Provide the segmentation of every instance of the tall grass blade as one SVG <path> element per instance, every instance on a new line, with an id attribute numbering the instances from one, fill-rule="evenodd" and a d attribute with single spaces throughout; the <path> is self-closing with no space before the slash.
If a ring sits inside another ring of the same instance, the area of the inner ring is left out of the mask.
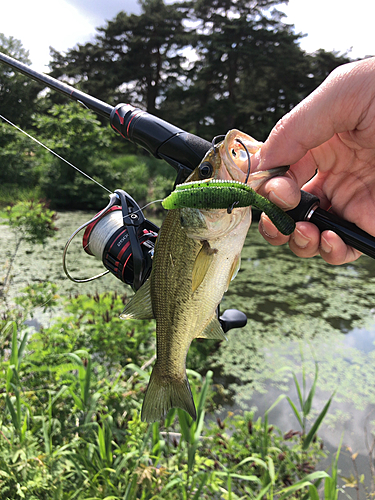
<path id="1" fill-rule="evenodd" d="M 174 420 L 176 412 L 176 408 L 172 408 L 168 413 L 164 423 L 165 428 L 167 428 L 171 426 Z"/>
<path id="2" fill-rule="evenodd" d="M 319 363 L 315 362 L 315 374 L 314 381 L 310 390 L 307 398 L 304 403 L 302 410 L 305 417 L 310 413 L 312 404 L 313 396 L 314 398 L 317 383 L 318 375 L 318 364 Z"/>
<path id="3" fill-rule="evenodd" d="M 47 456 L 51 454 L 51 442 L 50 438 L 48 434 L 48 430 L 46 422 L 44 418 L 43 417 L 42 423 L 43 433 L 45 449 L 45 452 Z"/>
<path id="4" fill-rule="evenodd" d="M 15 322 L 13 323 L 12 342 L 11 353 L 10 360 L 10 364 L 13 365 L 17 370 L 18 368 L 18 353 L 17 332 L 17 326 Z"/>
<path id="5" fill-rule="evenodd" d="M 309 486 L 309 499 L 312 500 L 319 500 L 319 496 L 317 488 L 314 484 L 313 484 Z"/>
<path id="6" fill-rule="evenodd" d="M 197 408 L 197 412 L 198 414 L 204 410 L 207 398 L 209 388 L 212 382 L 213 373 L 210 369 L 206 374 L 205 380 L 201 390 L 198 404 Z"/>
<path id="7" fill-rule="evenodd" d="M 22 340 L 18 349 L 18 361 L 17 370 L 19 370 L 21 361 L 23 357 L 27 342 L 28 338 L 28 332 L 25 332 L 24 336 L 23 336 Z"/>
<path id="8" fill-rule="evenodd" d="M 87 406 L 89 398 L 90 387 L 91 377 L 91 357 L 89 356 L 87 360 L 87 365 L 85 374 L 84 385 L 84 393 L 83 391 L 84 398 L 83 398 L 85 406 Z"/>
<path id="9" fill-rule="evenodd" d="M 256 463 L 262 467 L 266 469 L 267 469 L 267 464 L 262 460 L 256 457 L 253 457 L 251 456 L 244 459 L 233 467 L 231 470 L 231 471 L 235 471 L 236 470 L 243 465 L 244 465 L 249 462 L 253 462 Z"/>
<path id="10" fill-rule="evenodd" d="M 304 406 L 302 394 L 300 386 L 297 379 L 296 375 L 293 372 L 293 377 L 295 385 L 296 388 L 299 401 L 301 410 L 303 410 L 303 406 Z"/>
<path id="11" fill-rule="evenodd" d="M 276 400 L 267 410 L 264 415 L 263 431 L 262 450 L 262 458 L 266 457 L 268 453 L 269 440 L 270 440 L 268 428 L 268 415 L 286 396 L 282 393 Z"/>
<path id="12" fill-rule="evenodd" d="M 49 406 L 48 410 L 50 411 L 55 403 L 59 398 L 68 388 L 66 385 L 63 385 L 60 389 L 54 396 L 54 397 L 50 399 Z"/>
<path id="13" fill-rule="evenodd" d="M 274 463 L 271 457 L 267 457 L 268 467 L 268 471 L 272 484 L 275 484 L 275 478 L 276 478 L 275 474 L 275 470 Z"/>
<path id="14" fill-rule="evenodd" d="M 323 420 L 329 408 L 332 401 L 333 395 L 332 395 L 330 399 L 327 402 L 322 411 L 317 418 L 309 432 L 303 441 L 302 449 L 305 450 L 308 448 Z"/>
<path id="15" fill-rule="evenodd" d="M 84 410 L 83 403 L 81 399 L 76 395 L 74 391 L 74 387 L 69 387 L 69 391 L 77 407 L 82 411 Z"/>
<path id="16" fill-rule="evenodd" d="M 21 427 L 20 422 L 13 404 L 8 394 L 5 397 L 6 400 L 6 404 L 10 413 L 13 425 L 15 428 L 18 434 L 20 435 L 21 431 Z"/>
<path id="17" fill-rule="evenodd" d="M 23 443 L 26 435 L 28 418 L 27 412 L 25 415 L 23 424 L 21 430 L 21 434 L 20 439 L 21 443 Z"/>
<path id="18" fill-rule="evenodd" d="M 98 428 L 98 432 L 97 436 L 99 448 L 99 452 L 102 460 L 105 462 L 107 458 L 106 444 L 105 437 L 105 426 L 103 425 L 99 425 Z"/>
<path id="19" fill-rule="evenodd" d="M 290 398 L 288 395 L 286 398 L 294 413 L 302 429 L 303 425 L 303 422 L 300 415 L 298 410 L 294 403 L 293 402 Z"/>
<path id="20" fill-rule="evenodd" d="M 330 479 L 329 475 L 324 471 L 317 471 L 308 475 L 299 481 L 292 485 L 288 487 L 284 488 L 278 492 L 278 500 L 282 500 L 290 495 L 294 492 L 309 486 L 313 485 L 313 481 L 322 478 L 327 478 L 324 480 Z"/>
<path id="21" fill-rule="evenodd" d="M 137 487 L 138 474 L 133 472 L 131 481 L 129 482 L 124 495 L 123 500 L 131 500 L 135 499 L 135 494 Z"/>
<path id="22" fill-rule="evenodd" d="M 286 398 L 286 395 L 282 394 L 278 396 L 278 397 L 272 405 L 266 410 L 265 415 L 265 416 L 269 416 L 268 415 L 282 400 Z"/>
<path id="23" fill-rule="evenodd" d="M 206 485 L 209 475 L 206 471 L 203 475 L 197 490 L 194 495 L 193 500 L 198 500 L 202 491 L 203 487 Z"/>
<path id="24" fill-rule="evenodd" d="M 184 479 L 182 477 L 178 477 L 168 482 L 163 488 L 160 494 L 161 494 L 161 498 L 163 498 L 163 493 L 164 493 L 175 486 L 176 485 L 184 482 Z"/>
<path id="25" fill-rule="evenodd" d="M 190 443 L 191 441 L 190 430 L 189 419 L 192 420 L 187 414 L 184 410 L 178 408 L 177 411 L 182 436 L 186 443 Z"/>
<path id="26" fill-rule="evenodd" d="M 266 494 L 271 487 L 273 485 L 270 483 L 268 483 L 259 493 L 255 498 L 254 500 L 261 500 Z"/>

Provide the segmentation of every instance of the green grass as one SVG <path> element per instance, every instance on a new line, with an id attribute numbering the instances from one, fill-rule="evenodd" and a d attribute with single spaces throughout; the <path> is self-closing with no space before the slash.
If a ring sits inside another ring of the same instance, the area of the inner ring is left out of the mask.
<path id="1" fill-rule="evenodd" d="M 307 392 L 304 374 L 300 400 L 301 410 L 293 403 L 293 409 L 300 417 L 300 430 L 285 435 L 268 421 L 268 414 L 285 396 L 281 395 L 262 418 L 254 419 L 254 413 L 228 414 L 224 420 L 215 419 L 213 374 L 210 370 L 203 374 L 192 370 L 188 372 L 198 416 L 195 422 L 182 410 L 172 409 L 164 422 L 149 424 L 140 421 L 140 409 L 154 354 L 154 323 L 146 321 L 121 321 L 118 316 L 128 298 L 114 293 L 58 298 L 55 286 L 44 283 L 28 286 L 0 323 L 0 497 L 6 499 L 77 499 L 174 500 L 178 498 L 189 500 L 227 500 L 295 497 L 299 490 L 314 500 L 325 481 L 325 499 L 337 500 L 337 461 L 333 462 L 332 478 L 325 472 L 315 470 L 316 464 L 325 454 L 321 449 L 321 441 L 316 436 L 316 422 L 308 431 L 307 418 L 312 410 L 317 374 L 311 389 Z M 23 322 L 40 308 L 53 312 L 55 306 L 64 312 L 39 332 L 28 331 Z"/>

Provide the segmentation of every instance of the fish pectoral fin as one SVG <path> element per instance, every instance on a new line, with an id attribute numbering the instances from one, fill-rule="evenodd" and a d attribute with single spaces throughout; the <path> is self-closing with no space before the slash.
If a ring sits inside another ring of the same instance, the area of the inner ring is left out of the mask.
<path id="1" fill-rule="evenodd" d="M 224 332 L 216 315 L 217 314 L 215 314 L 208 325 L 207 326 L 196 338 L 215 339 L 224 340 L 228 340 Z"/>
<path id="2" fill-rule="evenodd" d="M 204 279 L 211 264 L 215 254 L 217 251 L 216 249 L 212 249 L 209 244 L 208 241 L 204 241 L 200 250 L 195 260 L 192 272 L 192 292 L 194 292 L 200 285 Z"/>
<path id="3" fill-rule="evenodd" d="M 237 275 L 239 271 L 241 264 L 241 254 L 237 255 L 233 262 L 229 273 L 226 291 L 228 290 L 230 283 Z"/>
<path id="4" fill-rule="evenodd" d="M 121 319 L 153 319 L 154 315 L 152 305 L 151 293 L 150 286 L 150 279 L 148 279 L 135 294 L 126 306 L 120 316 Z"/>

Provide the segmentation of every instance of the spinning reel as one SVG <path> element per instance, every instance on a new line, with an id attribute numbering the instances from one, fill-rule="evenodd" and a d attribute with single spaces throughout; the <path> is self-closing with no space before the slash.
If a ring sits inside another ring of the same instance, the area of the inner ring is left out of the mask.
<path id="1" fill-rule="evenodd" d="M 88 282 L 103 276 L 109 272 L 122 281 L 132 287 L 134 291 L 138 290 L 150 274 L 154 249 L 159 227 L 147 220 L 138 204 L 129 194 L 122 190 L 116 190 L 110 197 L 110 201 L 106 207 L 93 218 L 78 228 L 67 241 L 63 254 L 63 263 L 64 271 L 71 280 L 77 283 Z M 78 232 L 85 229 L 83 237 L 83 249 L 90 255 L 94 256 L 102 261 L 106 271 L 90 278 L 82 279 L 73 278 L 68 271 L 66 263 L 66 256 L 69 245 Z"/>

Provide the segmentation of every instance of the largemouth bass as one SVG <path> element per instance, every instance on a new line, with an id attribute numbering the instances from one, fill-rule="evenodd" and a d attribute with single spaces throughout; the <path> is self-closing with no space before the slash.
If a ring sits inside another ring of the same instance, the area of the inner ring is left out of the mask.
<path id="1" fill-rule="evenodd" d="M 169 211 L 158 235 L 150 278 L 145 282 L 125 308 L 121 316 L 124 319 L 156 319 L 157 359 L 153 368 L 143 404 L 141 419 L 150 422 L 163 419 L 172 407 L 183 408 L 195 420 L 196 410 L 186 372 L 186 356 L 191 343 L 195 338 L 226 339 L 217 316 L 217 308 L 230 282 L 236 275 L 240 266 L 240 255 L 251 221 L 251 206 L 230 209 L 215 209 L 183 208 Z M 268 178 L 285 173 L 288 167 L 282 167 L 248 175 L 250 155 L 255 153 L 262 144 L 238 130 L 230 130 L 222 142 L 212 147 L 201 163 L 192 173 L 186 182 L 208 179 L 233 180 L 243 183 L 248 179 L 248 184 L 255 190 Z"/>

